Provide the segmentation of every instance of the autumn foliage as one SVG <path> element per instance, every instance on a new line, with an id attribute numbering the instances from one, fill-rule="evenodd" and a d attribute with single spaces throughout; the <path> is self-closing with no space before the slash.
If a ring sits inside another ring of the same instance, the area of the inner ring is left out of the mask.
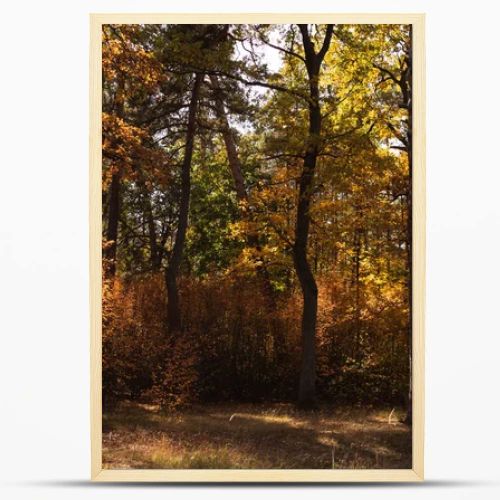
<path id="1" fill-rule="evenodd" d="M 209 25 L 104 26 L 103 37 L 103 397 L 106 408 L 126 400 L 158 403 L 162 408 L 178 408 L 201 402 L 294 402 L 304 369 L 304 338 L 303 308 L 310 290 L 317 290 L 314 337 L 314 398 L 332 403 L 397 404 L 408 402 L 411 354 L 410 316 L 411 312 L 411 36 L 408 26 L 390 25 L 329 26 Z M 277 38 L 286 51 L 277 51 L 280 63 L 274 71 L 267 66 Z M 299 281 L 303 258 L 313 278 L 308 289 Z M 178 300 L 179 317 L 173 325 L 168 301 Z M 320 133 L 311 132 L 316 106 L 320 107 Z M 301 216 L 297 210 L 305 196 L 309 206 Z M 305 231 L 305 258 L 298 246 Z M 316 60 L 318 76 L 310 77 Z"/>

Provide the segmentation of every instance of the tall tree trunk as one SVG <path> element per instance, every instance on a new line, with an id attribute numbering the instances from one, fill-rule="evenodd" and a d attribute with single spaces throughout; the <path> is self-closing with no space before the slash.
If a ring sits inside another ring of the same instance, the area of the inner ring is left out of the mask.
<path id="1" fill-rule="evenodd" d="M 412 421 L 412 352 L 413 326 L 412 324 L 413 310 L 412 298 L 413 300 L 412 275 L 413 271 L 412 266 L 412 202 L 412 161 L 411 144 L 408 152 L 409 170 L 410 171 L 408 192 L 407 197 L 407 239 L 406 244 L 407 266 L 408 309 L 409 313 L 408 326 L 408 339 L 407 344 L 409 369 L 408 367 L 409 377 L 409 381 L 407 401 L 407 415 L 404 422 L 411 425 Z"/>
<path id="2" fill-rule="evenodd" d="M 301 286 L 303 297 L 303 305 L 301 331 L 302 335 L 302 355 L 298 402 L 301 407 L 316 407 L 316 353 L 315 344 L 317 313 L 317 298 L 318 292 L 316 283 L 307 258 L 307 249 L 310 221 L 309 211 L 311 202 L 311 197 L 318 150 L 317 141 L 321 128 L 321 119 L 318 106 L 311 104 L 310 109 L 309 145 L 305 156 L 303 168 L 299 183 L 299 196 L 293 253 L 295 269 Z"/>
<path id="3" fill-rule="evenodd" d="M 412 220 L 413 216 L 412 203 L 412 189 L 413 169 L 412 160 L 413 156 L 412 151 L 413 147 L 412 134 L 413 130 L 412 101 L 412 28 L 410 24 L 410 37 L 407 55 L 408 59 L 408 69 L 401 80 L 404 87 L 403 96 L 408 112 L 408 128 L 406 149 L 408 156 L 409 175 L 408 184 L 408 189 L 406 198 L 407 208 L 407 238 L 406 245 L 407 265 L 408 309 L 409 313 L 408 324 L 408 352 L 409 374 L 409 382 L 407 402 L 407 415 L 405 419 L 405 423 L 412 425 L 412 351 L 413 327 L 412 323 L 413 311 L 413 284 L 412 275 L 413 229 Z"/>
<path id="4" fill-rule="evenodd" d="M 106 235 L 107 244 L 104 251 L 104 257 L 106 261 L 106 266 L 104 270 L 104 276 L 109 279 L 114 277 L 116 273 L 116 260 L 118 241 L 117 243 L 118 236 L 119 220 L 121 200 L 121 188 L 122 168 L 120 165 L 113 174 L 108 193 L 108 215 Z M 118 117 L 123 119 L 125 112 L 125 95 L 123 78 L 119 78 L 113 113 Z"/>
<path id="5" fill-rule="evenodd" d="M 302 331 L 302 356 L 298 400 L 299 406 L 305 408 L 313 408 L 317 405 L 316 388 L 316 333 L 318 292 L 316 282 L 307 258 L 307 251 L 310 221 L 310 209 L 319 144 L 321 133 L 321 113 L 319 97 L 319 77 L 321 64 L 330 44 L 333 29 L 333 25 L 328 25 L 322 48 L 316 53 L 314 43 L 310 37 L 307 25 L 299 25 L 302 36 L 306 65 L 309 83 L 309 126 L 302 172 L 299 181 L 299 195 L 293 253 L 295 269 L 302 289 L 303 303 L 301 331 Z"/>
<path id="6" fill-rule="evenodd" d="M 228 161 L 231 171 L 237 196 L 239 201 L 247 200 L 247 194 L 245 186 L 244 179 L 242 172 L 242 166 L 239 157 L 232 129 L 230 127 L 225 109 L 222 93 L 217 77 L 213 74 L 210 78 L 214 90 L 216 111 L 218 120 L 221 130 L 225 145 L 228 158 Z"/>
<path id="7" fill-rule="evenodd" d="M 226 152 L 237 198 L 239 202 L 248 202 L 248 193 L 246 189 L 243 173 L 242 165 L 240 159 L 233 130 L 230 126 L 224 103 L 224 97 L 217 76 L 213 75 L 210 78 L 214 93 L 217 118 L 224 142 L 226 148 Z M 275 312 L 277 307 L 276 299 L 268 269 L 264 261 L 262 265 L 257 267 L 257 272 L 262 281 L 265 299 L 266 311 L 270 320 L 270 327 L 275 343 L 275 351 L 279 357 L 284 349 L 285 340 L 280 330 Z M 257 234 L 249 234 L 246 239 L 248 246 L 255 247 L 258 252 L 262 251 Z M 241 219 L 245 219 L 248 215 L 245 205 L 240 205 L 240 215 Z"/>
<path id="8" fill-rule="evenodd" d="M 413 125 L 412 108 L 412 37 L 413 37 L 411 24 L 409 30 L 409 40 L 404 51 L 404 58 L 406 66 L 401 68 L 399 78 L 385 68 L 376 65 L 384 74 L 398 86 L 401 92 L 401 97 L 399 103 L 400 109 L 406 109 L 408 120 L 406 133 L 402 133 L 402 131 L 389 124 L 390 127 L 396 137 L 404 145 L 400 148 L 407 153 L 409 170 L 409 176 L 406 194 L 406 203 L 407 219 L 405 245 L 406 249 L 407 279 L 408 323 L 407 350 L 409 369 L 408 367 L 409 384 L 406 403 L 407 409 L 407 415 L 404 421 L 411 425 L 412 421 L 412 319 L 413 316 L 412 311 L 413 286 L 412 277 L 412 248 L 413 244 L 412 219 L 412 181 L 413 177 L 412 172 L 413 168 L 412 161 L 412 130 Z"/>
<path id="9" fill-rule="evenodd" d="M 406 245 L 407 273 L 408 313 L 408 338 L 407 342 L 408 370 L 409 384 L 407 398 L 407 413 L 405 421 L 408 425 L 412 425 L 412 352 L 413 326 L 412 324 L 413 310 L 412 298 L 413 300 L 412 259 L 413 238 L 412 223 L 412 155 L 412 134 L 411 130 L 412 124 L 412 107 L 410 102 L 408 111 L 409 115 L 408 150 L 407 148 L 409 171 L 408 188 L 406 198 L 407 223 L 406 232 Z"/>
<path id="10" fill-rule="evenodd" d="M 121 169 L 118 169 L 112 176 L 108 194 L 108 211 L 106 237 L 106 246 L 104 250 L 104 256 L 106 264 L 104 273 L 106 278 L 114 278 L 116 271 L 116 263 L 117 243 L 120 207 L 121 189 Z"/>
<path id="11" fill-rule="evenodd" d="M 248 202 L 248 194 L 245 184 L 245 180 L 233 130 L 229 124 L 225 105 L 224 104 L 224 96 L 217 77 L 213 74 L 210 78 L 214 91 L 215 109 L 217 115 L 217 119 L 223 138 L 230 170 L 234 185 L 234 189 L 239 202 Z M 266 312 L 269 319 L 269 325 L 275 344 L 274 353 L 277 359 L 282 355 L 285 349 L 285 339 L 279 325 L 279 321 L 276 315 L 276 311 L 277 307 L 276 298 L 267 266 L 264 261 L 262 266 L 257 267 L 257 273 L 262 281 Z M 257 234 L 249 234 L 246 239 L 248 246 L 253 247 L 259 252 L 263 249 L 262 248 Z M 248 217 L 247 204 L 240 204 L 240 216 L 243 221 Z"/>
<path id="12" fill-rule="evenodd" d="M 188 119 L 186 135 L 186 142 L 181 174 L 181 190 L 178 227 L 173 248 L 166 271 L 165 276 L 168 298 L 167 313 L 168 331 L 173 332 L 181 330 L 181 314 L 177 278 L 182 258 L 188 222 L 191 182 L 191 167 L 196 129 L 196 117 L 201 86 L 204 75 L 196 72 L 194 80 L 188 112 Z"/>
<path id="13" fill-rule="evenodd" d="M 356 364 L 360 367 L 362 360 L 361 343 L 362 339 L 361 332 L 361 287 L 360 276 L 361 254 L 361 237 L 362 229 L 356 226 L 354 233 L 354 252 L 353 261 L 354 267 L 353 278 L 353 282 L 355 289 L 355 300 L 354 323 L 355 334 L 354 334 L 352 350 L 352 357 Z"/>
<path id="14" fill-rule="evenodd" d="M 153 209 L 151 201 L 151 194 L 146 185 L 142 172 L 140 172 L 138 181 L 144 198 L 144 215 L 146 219 L 148 230 L 148 234 L 150 246 L 150 262 L 152 271 L 155 272 L 160 269 L 161 261 L 161 255 L 158 247 L 157 234 L 154 218 Z"/>
<path id="15" fill-rule="evenodd" d="M 150 258 L 151 268 L 153 272 L 159 271 L 161 266 L 161 255 L 160 251 L 158 247 L 156 229 L 152 208 L 151 201 L 149 197 L 149 193 L 146 193 L 147 197 L 146 206 L 146 214 L 148 226 L 149 239 L 150 243 Z"/>

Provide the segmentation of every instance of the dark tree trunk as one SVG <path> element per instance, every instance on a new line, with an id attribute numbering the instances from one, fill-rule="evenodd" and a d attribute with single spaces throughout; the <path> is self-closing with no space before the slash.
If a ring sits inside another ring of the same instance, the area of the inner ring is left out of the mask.
<path id="1" fill-rule="evenodd" d="M 407 409 L 407 415 L 404 422 L 411 425 L 412 421 L 412 341 L 413 337 L 412 332 L 412 300 L 413 296 L 412 281 L 412 248 L 413 244 L 412 221 L 412 172 L 413 168 L 412 161 L 412 128 L 413 126 L 412 107 L 412 28 L 410 24 L 409 33 L 409 40 L 408 44 L 405 48 L 403 62 L 400 75 L 396 76 L 390 71 L 380 66 L 376 66 L 382 73 L 396 84 L 399 88 L 401 92 L 401 97 L 399 103 L 400 109 L 406 109 L 408 114 L 407 131 L 398 130 L 389 123 L 389 126 L 396 137 L 403 145 L 400 149 L 404 150 L 408 155 L 409 175 L 408 184 L 405 196 L 406 200 L 407 222 L 405 243 L 407 266 L 407 276 L 408 328 L 407 344 L 409 369 L 408 367 L 409 384 L 406 403 Z"/>
<path id="2" fill-rule="evenodd" d="M 204 74 L 196 73 L 194 80 L 189 107 L 185 149 L 181 173 L 181 189 L 178 226 L 173 248 L 166 271 L 165 276 L 168 297 L 167 316 L 168 330 L 172 332 L 181 330 L 181 314 L 177 278 L 178 273 L 182 259 L 183 252 L 188 222 L 191 182 L 191 167 L 196 129 L 196 117 L 200 90 Z"/>
<path id="3" fill-rule="evenodd" d="M 117 167 L 116 171 L 113 173 L 108 193 L 108 215 L 106 235 L 107 244 L 104 251 L 104 258 L 106 262 L 104 272 L 104 276 L 109 279 L 114 277 L 116 273 L 116 261 L 118 241 L 119 220 L 121 204 L 121 189 L 122 167 Z M 113 111 L 119 118 L 124 118 L 125 112 L 124 81 L 120 78 L 118 84 L 118 88 Z"/>
<path id="4" fill-rule="evenodd" d="M 293 253 L 295 267 L 302 291 L 303 297 L 302 326 L 302 356 L 298 402 L 301 407 L 314 407 L 316 403 L 316 392 L 315 388 L 316 378 L 316 362 L 315 341 L 317 314 L 317 286 L 307 258 L 307 249 L 310 221 L 309 212 L 313 179 L 317 156 L 317 146 L 309 145 L 304 162 L 303 171 L 300 178 L 299 191 L 299 197 Z M 309 135 L 319 134 L 320 128 L 319 114 L 314 110 L 310 110 L 311 125 Z"/>
<path id="5" fill-rule="evenodd" d="M 412 215 L 412 153 L 411 132 L 410 131 L 409 140 L 408 158 L 409 166 L 409 173 L 408 192 L 406 197 L 407 209 L 407 232 L 406 245 L 407 267 L 408 310 L 409 311 L 408 326 L 408 358 L 409 368 L 408 372 L 409 376 L 409 381 L 407 401 L 407 414 L 405 419 L 405 423 L 412 425 L 412 337 L 412 325 L 413 309 L 412 298 L 413 300 L 412 275 L 413 271 L 412 266 L 412 247 L 413 249 Z M 411 127 L 413 119 L 409 118 L 409 126 Z M 410 104 L 409 111 L 411 118 L 411 106 Z"/>
<path id="6" fill-rule="evenodd" d="M 354 323 L 354 334 L 352 350 L 352 357 L 359 367 L 362 361 L 361 342 L 362 338 L 361 333 L 361 289 L 360 276 L 361 254 L 361 235 L 362 231 L 360 227 L 356 227 L 354 233 L 354 253 L 353 262 L 354 266 L 353 279 L 352 281 L 355 288 L 355 300 Z"/>
<path id="7" fill-rule="evenodd" d="M 412 181 L 413 177 L 412 152 L 412 147 L 413 143 L 412 138 L 413 125 L 412 106 L 412 30 L 410 25 L 410 39 L 407 54 L 408 62 L 407 70 L 402 76 L 401 80 L 403 93 L 403 105 L 406 105 L 408 112 L 408 128 L 406 146 L 408 157 L 409 175 L 407 197 L 406 195 L 407 209 L 407 239 L 406 243 L 408 282 L 408 308 L 409 312 L 408 327 L 408 351 L 409 373 L 409 382 L 407 404 L 407 414 L 405 421 L 408 425 L 412 425 L 412 341 L 413 337 L 412 333 L 413 289 L 412 272 L 413 230 L 412 217 L 413 219 L 412 202 Z"/>
<path id="8" fill-rule="evenodd" d="M 140 168 L 136 168 L 137 176 L 137 182 L 140 188 L 143 199 L 144 213 L 144 217 L 147 225 L 150 250 L 150 261 L 151 269 L 154 273 L 159 270 L 161 266 L 161 253 L 159 248 L 152 204 L 150 191 L 147 187 L 143 172 Z"/>
<path id="9" fill-rule="evenodd" d="M 307 258 L 307 251 L 310 221 L 310 209 L 321 130 L 321 112 L 319 98 L 319 77 L 321 64 L 330 44 L 333 29 L 333 25 L 328 25 L 322 48 L 316 53 L 314 43 L 310 37 L 307 25 L 299 25 L 302 36 L 306 65 L 309 82 L 309 127 L 303 166 L 299 182 L 299 195 L 293 253 L 295 269 L 301 286 L 303 298 L 302 325 L 302 356 L 298 400 L 298 406 L 305 408 L 313 408 L 317 406 L 316 387 L 316 345 L 317 300 L 318 294 L 316 282 Z"/>
<path id="10" fill-rule="evenodd" d="M 153 272 L 159 271 L 161 266 L 161 254 L 159 250 L 157 240 L 156 229 L 150 201 L 148 197 L 148 201 L 146 204 L 146 214 L 148 221 L 148 228 L 150 244 L 150 258 L 151 268 Z"/>
<path id="11" fill-rule="evenodd" d="M 145 185 L 144 190 L 145 215 L 148 227 L 148 232 L 150 247 L 150 258 L 151 268 L 154 273 L 160 270 L 161 264 L 161 255 L 158 246 L 157 237 L 157 233 L 154 218 L 150 194 Z"/>
<path id="12" fill-rule="evenodd" d="M 108 211 L 106 237 L 106 246 L 104 250 L 104 258 L 106 262 L 105 269 L 105 278 L 114 278 L 116 271 L 116 263 L 117 243 L 120 207 L 121 175 L 121 171 L 119 170 L 112 175 L 112 177 L 108 195 Z"/>

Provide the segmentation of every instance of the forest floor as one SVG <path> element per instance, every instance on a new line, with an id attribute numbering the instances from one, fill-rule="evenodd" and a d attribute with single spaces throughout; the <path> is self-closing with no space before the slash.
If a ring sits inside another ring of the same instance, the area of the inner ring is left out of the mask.
<path id="1" fill-rule="evenodd" d="M 239 404 L 207 405 L 169 413 L 159 412 L 155 406 L 126 404 L 103 416 L 103 467 L 109 469 L 215 469 L 243 468 L 262 469 L 331 469 L 333 456 L 335 469 L 398 469 L 411 468 L 411 429 L 398 421 L 403 415 L 402 410 L 391 413 L 391 409 L 367 409 L 355 407 L 331 408 L 325 407 L 314 413 L 300 411 L 290 404 L 271 404 L 261 405 Z"/>

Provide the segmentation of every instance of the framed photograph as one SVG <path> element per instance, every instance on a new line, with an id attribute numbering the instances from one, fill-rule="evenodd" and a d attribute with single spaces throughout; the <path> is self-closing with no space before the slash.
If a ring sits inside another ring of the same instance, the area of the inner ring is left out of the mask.
<path id="1" fill-rule="evenodd" d="M 424 14 L 93 14 L 90 18 L 90 239 L 92 480 L 103 481 L 250 482 L 423 481 L 424 403 L 425 174 L 425 137 Z"/>

